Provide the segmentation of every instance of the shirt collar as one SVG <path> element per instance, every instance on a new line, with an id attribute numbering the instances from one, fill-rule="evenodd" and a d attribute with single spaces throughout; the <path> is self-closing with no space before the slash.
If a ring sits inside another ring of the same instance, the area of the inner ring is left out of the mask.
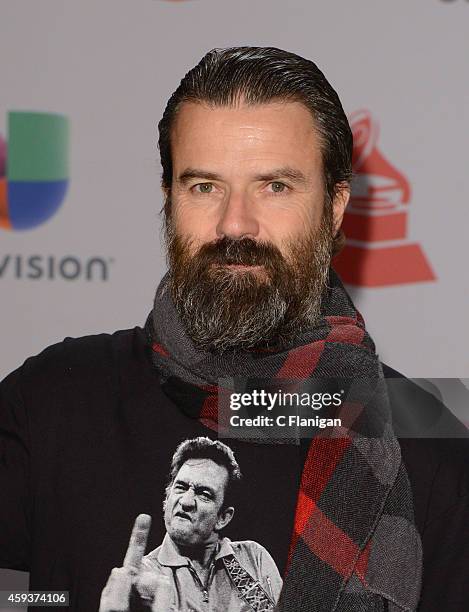
<path id="1" fill-rule="evenodd" d="M 215 560 L 217 560 L 224 557 L 230 555 L 234 555 L 235 557 L 235 553 L 231 544 L 231 540 L 230 539 L 225 537 L 226 538 L 222 538 L 219 542 L 219 549 L 215 557 Z"/>
<path id="2" fill-rule="evenodd" d="M 160 564 L 164 566 L 175 567 L 180 567 L 189 565 L 190 563 L 189 559 L 179 554 L 178 550 L 168 534 L 166 533 L 157 555 L 157 559 Z M 229 538 L 224 537 L 218 542 L 218 551 L 215 556 L 215 561 L 226 556 L 235 554 Z"/>

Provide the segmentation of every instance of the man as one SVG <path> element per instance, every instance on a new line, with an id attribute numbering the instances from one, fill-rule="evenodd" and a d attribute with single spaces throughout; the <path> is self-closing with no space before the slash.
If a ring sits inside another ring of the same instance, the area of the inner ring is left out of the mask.
<path id="1" fill-rule="evenodd" d="M 272 611 L 278 599 L 282 583 L 277 567 L 265 548 L 253 541 L 232 542 L 227 538 L 221 538 L 220 533 L 233 518 L 234 510 L 233 488 L 242 476 L 231 448 L 218 441 L 213 441 L 206 437 L 200 437 L 180 444 L 172 458 L 170 479 L 164 504 L 164 521 L 167 532 L 161 545 L 144 558 L 137 558 L 127 569 L 125 561 L 122 569 L 113 570 L 102 595 L 100 612 L 119 609 L 128 609 L 130 598 L 130 587 L 133 582 L 143 599 L 150 603 L 154 612 L 173 610 L 204 610 L 204 602 L 209 602 L 212 608 L 218 610 L 245 610 L 250 601 L 262 602 L 263 609 Z M 148 523 L 144 514 L 137 521 L 135 536 L 131 538 L 130 546 L 139 539 L 137 529 L 142 531 L 140 551 L 144 553 Z"/>
<path id="2" fill-rule="evenodd" d="M 218 388 L 221 379 L 350 379 L 370 383 L 370 402 L 359 401 L 342 406 L 345 427 L 282 446 L 235 440 L 233 446 L 252 487 L 240 508 L 253 507 L 231 524 L 235 541 L 252 534 L 266 545 L 285 579 L 278 606 L 284 612 L 307 610 L 463 610 L 469 598 L 468 553 L 469 482 L 466 441 L 396 439 L 395 425 L 417 424 L 430 413 L 445 416 L 454 437 L 461 434 L 460 425 L 428 395 L 403 379 L 398 391 L 384 377 L 399 375 L 381 365 L 366 327 L 329 263 L 342 241 L 340 227 L 350 191 L 352 135 L 337 94 L 313 62 L 279 49 L 243 47 L 210 52 L 187 74 L 169 100 L 159 126 L 169 270 L 156 292 L 154 308 L 144 328 L 67 341 L 28 361 L 2 383 L 3 489 L 9 492 L 2 508 L 2 565 L 30 571 L 32 589 L 69 589 L 72 609 L 87 611 L 98 605 L 100 587 L 119 560 L 132 519 L 142 512 L 155 516 L 165 485 L 161 467 L 176 441 L 218 431 Z M 150 545 L 158 544 L 164 535 L 158 521 L 153 521 Z M 215 610 L 209 599 L 203 610 Z"/>

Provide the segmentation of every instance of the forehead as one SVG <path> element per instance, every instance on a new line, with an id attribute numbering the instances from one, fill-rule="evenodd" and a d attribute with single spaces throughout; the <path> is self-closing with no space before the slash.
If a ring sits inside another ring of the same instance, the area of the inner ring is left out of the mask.
<path id="1" fill-rule="evenodd" d="M 228 479 L 228 471 L 225 467 L 217 464 L 212 459 L 189 459 L 182 465 L 177 474 L 175 480 L 181 480 L 185 482 L 190 482 L 197 486 L 208 486 L 216 490 L 224 488 Z"/>
<path id="2" fill-rule="evenodd" d="M 281 165 L 295 165 L 304 171 L 321 166 L 320 142 L 312 115 L 302 103 L 289 101 L 252 105 L 241 104 L 234 106 L 211 107 L 202 103 L 184 102 L 176 115 L 171 137 L 173 164 L 180 171 L 183 166 L 212 167 L 224 165 L 256 170 L 262 170 L 270 164 Z"/>

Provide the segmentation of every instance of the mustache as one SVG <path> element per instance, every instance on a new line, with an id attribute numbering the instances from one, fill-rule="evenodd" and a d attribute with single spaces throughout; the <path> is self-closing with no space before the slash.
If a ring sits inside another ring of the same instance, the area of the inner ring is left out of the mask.
<path id="1" fill-rule="evenodd" d="M 262 242 L 249 238 L 245 238 L 237 240 L 228 237 L 224 237 L 216 241 L 202 245 L 195 256 L 199 264 L 206 266 L 210 264 L 256 266 L 262 265 L 269 268 L 276 265 L 283 264 L 285 260 L 280 251 L 276 246 L 267 242 Z"/>

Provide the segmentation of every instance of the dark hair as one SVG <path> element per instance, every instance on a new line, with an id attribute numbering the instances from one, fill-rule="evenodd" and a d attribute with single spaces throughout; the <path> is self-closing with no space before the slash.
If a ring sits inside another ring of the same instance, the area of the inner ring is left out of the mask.
<path id="1" fill-rule="evenodd" d="M 177 474 L 182 466 L 187 460 L 197 458 L 210 459 L 219 465 L 225 467 L 228 472 L 228 479 L 224 494 L 223 508 L 233 505 L 234 490 L 242 477 L 239 466 L 234 456 L 232 449 L 222 442 L 201 436 L 196 438 L 183 441 L 177 448 L 172 458 L 169 478 L 168 489 L 173 483 Z"/>
<path id="2" fill-rule="evenodd" d="M 215 106 L 227 106 L 235 104 L 241 99 L 252 105 L 266 103 L 276 100 L 285 101 L 298 101 L 304 104 L 311 113 L 321 141 L 326 201 L 326 206 L 330 208 L 339 185 L 350 182 L 352 175 L 352 159 L 353 137 L 347 118 L 337 94 L 315 63 L 292 53 L 274 47 L 235 47 L 223 49 L 212 49 L 184 77 L 178 87 L 169 99 L 159 126 L 159 151 L 163 170 L 162 181 L 164 187 L 169 188 L 172 182 L 171 129 L 180 105 L 186 101 L 206 103 Z M 165 214 L 169 215 L 170 198 L 165 205 Z"/>

